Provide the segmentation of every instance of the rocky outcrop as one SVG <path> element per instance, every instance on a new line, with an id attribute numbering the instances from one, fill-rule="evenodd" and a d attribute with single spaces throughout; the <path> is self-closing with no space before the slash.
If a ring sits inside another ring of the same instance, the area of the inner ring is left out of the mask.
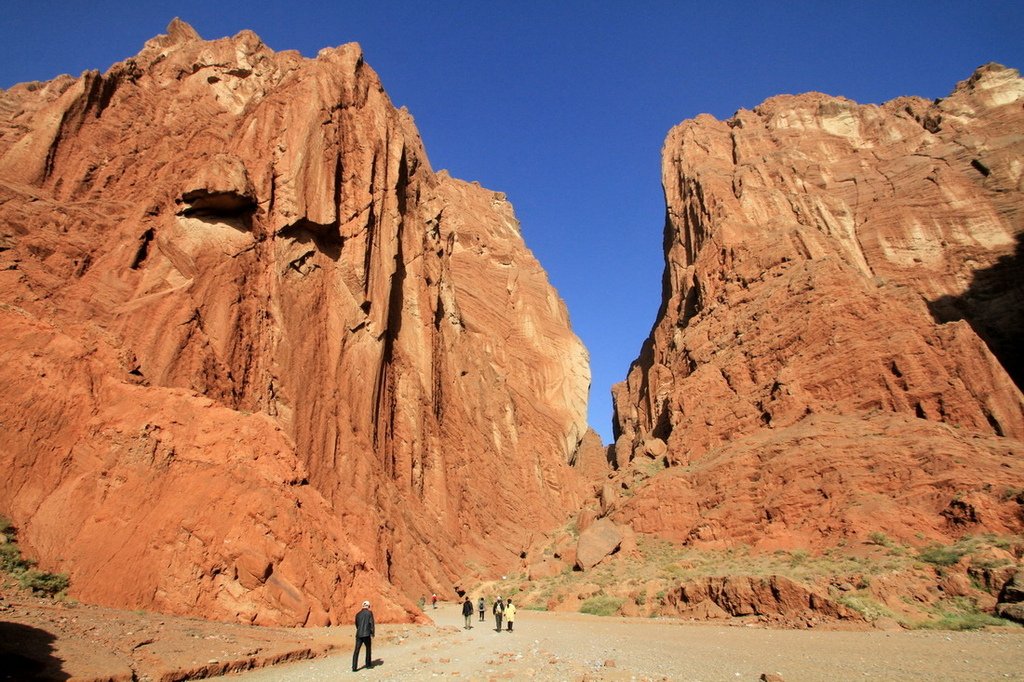
<path id="1" fill-rule="evenodd" d="M 581 532 L 576 551 L 576 569 L 587 570 L 601 562 L 604 558 L 618 550 L 622 541 L 622 533 L 610 519 L 602 518 L 591 525 Z"/>
<path id="2" fill-rule="evenodd" d="M 770 621 L 774 619 L 784 619 L 790 622 L 801 618 L 811 623 L 824 619 L 862 620 L 859 614 L 824 595 L 799 584 L 783 576 L 773 575 L 763 577 L 741 576 L 718 576 L 689 581 L 682 584 L 675 593 L 667 595 L 667 602 L 675 607 L 681 616 L 702 620 L 720 618 L 758 616 Z"/>
<path id="3" fill-rule="evenodd" d="M 1024 569 L 1016 571 L 1003 587 L 999 594 L 998 601 L 994 612 L 1001 617 L 1013 620 L 1020 623 L 1024 623 Z"/>
<path id="4" fill-rule="evenodd" d="M 1024 224 L 1021 220 L 1024 83 L 1015 71 L 989 64 L 936 103 L 905 97 L 877 107 L 819 94 L 776 97 L 725 122 L 704 115 L 673 128 L 663 149 L 663 179 L 667 204 L 663 301 L 657 321 L 626 381 L 615 387 L 615 457 L 629 494 L 609 506 L 612 517 L 635 528 L 698 544 L 747 542 L 762 548 L 826 546 L 879 529 L 911 542 L 983 531 L 1020 532 L 1024 517 L 1009 491 L 1024 485 L 1024 400 L 1008 369 L 1021 339 L 1018 251 Z"/>
<path id="5" fill-rule="evenodd" d="M 74 597 L 102 604 L 267 623 L 347 622 L 352 606 L 372 594 L 379 618 L 410 618 L 416 607 L 404 596 L 448 589 L 471 566 L 482 573 L 512 561 L 534 532 L 560 524 L 579 495 L 578 472 L 571 467 L 584 434 L 589 372 L 586 351 L 570 330 L 565 307 L 523 241 L 512 208 L 503 195 L 432 171 L 410 115 L 393 107 L 356 44 L 321 51 L 314 60 L 269 49 L 252 33 L 206 42 L 179 20 L 138 55 L 99 73 L 16 86 L 0 94 L 0 442 L 0 510 L 20 526 L 23 545 L 45 568 L 70 573 Z"/>

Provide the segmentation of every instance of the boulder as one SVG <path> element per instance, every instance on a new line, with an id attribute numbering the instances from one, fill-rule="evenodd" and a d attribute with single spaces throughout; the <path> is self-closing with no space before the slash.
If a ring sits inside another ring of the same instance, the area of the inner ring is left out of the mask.
<path id="1" fill-rule="evenodd" d="M 1024 602 L 1024 570 L 1018 569 L 1012 576 L 1003 586 L 999 595 L 999 601 L 1002 603 L 1017 603 Z"/>
<path id="2" fill-rule="evenodd" d="M 1002 603 L 997 605 L 995 611 L 997 616 L 1023 624 L 1024 624 L 1024 603 Z"/>
<path id="3" fill-rule="evenodd" d="M 618 550 L 622 539 L 622 532 L 612 520 L 607 518 L 603 518 L 596 521 L 580 534 L 576 554 L 576 567 L 586 571 L 601 562 L 604 558 Z"/>

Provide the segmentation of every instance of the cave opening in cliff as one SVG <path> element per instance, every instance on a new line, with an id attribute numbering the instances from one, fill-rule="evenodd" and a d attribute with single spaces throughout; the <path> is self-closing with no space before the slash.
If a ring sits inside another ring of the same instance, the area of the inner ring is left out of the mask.
<path id="1" fill-rule="evenodd" d="M 340 259 L 344 240 L 340 233 L 337 222 L 326 224 L 320 224 L 303 218 L 281 229 L 278 234 L 281 238 L 290 239 L 304 245 L 312 244 L 321 253 L 336 262 Z"/>

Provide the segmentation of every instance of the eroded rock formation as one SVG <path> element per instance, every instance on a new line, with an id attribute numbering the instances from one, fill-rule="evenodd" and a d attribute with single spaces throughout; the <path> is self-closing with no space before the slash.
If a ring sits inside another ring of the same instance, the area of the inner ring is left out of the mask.
<path id="1" fill-rule="evenodd" d="M 762 577 L 715 577 L 684 582 L 677 590 L 667 596 L 667 602 L 677 610 L 680 616 L 702 620 L 733 617 L 759 616 L 769 623 L 774 619 L 790 622 L 803 618 L 806 622 L 821 618 L 852 620 L 860 619 L 858 614 L 825 595 L 801 585 L 783 576 L 774 575 Z"/>
<path id="2" fill-rule="evenodd" d="M 1016 71 L 989 64 L 937 102 L 905 97 L 876 107 L 818 94 L 776 97 L 725 122 L 704 115 L 673 128 L 663 149 L 663 180 L 667 205 L 663 304 L 651 334 L 625 382 L 615 387 L 616 457 L 626 495 L 602 507 L 611 517 L 636 529 L 696 544 L 747 544 L 761 548 L 826 546 L 881 530 L 911 543 L 983 531 L 1020 532 L 1024 517 L 1012 491 L 1024 487 L 1024 400 L 1013 378 L 1021 341 L 1019 246 L 1023 235 L 1024 83 Z"/>
<path id="3" fill-rule="evenodd" d="M 99 73 L 19 85 L 0 93 L 0 464 L 0 510 L 19 526 L 22 543 L 46 569 L 70 573 L 74 597 L 108 605 L 280 624 L 347 622 L 353 605 L 372 596 L 379 618 L 409 618 L 415 611 L 410 595 L 446 589 L 460 576 L 504 564 L 530 542 L 532 532 L 559 524 L 579 496 L 577 473 L 570 465 L 586 432 L 587 353 L 570 329 L 564 305 L 523 243 L 513 211 L 503 195 L 432 172 L 410 115 L 394 108 L 355 43 L 323 51 L 314 59 L 268 50 L 253 33 L 207 42 L 177 19 L 136 56 Z"/>

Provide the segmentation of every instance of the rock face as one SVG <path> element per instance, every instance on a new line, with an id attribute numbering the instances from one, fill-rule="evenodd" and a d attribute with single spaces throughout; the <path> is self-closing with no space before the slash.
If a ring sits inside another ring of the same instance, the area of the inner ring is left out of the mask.
<path id="1" fill-rule="evenodd" d="M 622 536 L 620 531 L 610 519 L 602 518 L 591 525 L 581 532 L 576 552 L 576 567 L 582 570 L 590 569 L 619 548 L 622 541 Z"/>
<path id="2" fill-rule="evenodd" d="M 995 610 L 996 614 L 1004 618 L 1011 619 L 1020 623 L 1024 623 L 1024 569 L 1017 571 L 1001 590 L 998 603 Z"/>
<path id="3" fill-rule="evenodd" d="M 348 621 L 355 603 L 372 596 L 379 619 L 411 618 L 414 595 L 448 589 L 471 566 L 481 573 L 512 560 L 535 532 L 561 523 L 579 495 L 578 473 L 570 466 L 585 432 L 589 370 L 586 350 L 570 330 L 565 308 L 523 241 L 506 197 L 431 170 L 410 115 L 393 107 L 356 44 L 323 50 L 315 59 L 270 50 L 251 32 L 208 43 L 177 19 L 136 56 L 109 69 L 0 91 L 0 327 L 0 511 L 18 524 L 23 545 L 46 569 L 70 573 L 75 598 L 115 606 L 284 625 Z"/>
<path id="4" fill-rule="evenodd" d="M 630 489 L 607 513 L 635 528 L 697 544 L 749 543 L 760 548 L 823 546 L 881 529 L 910 543 L 982 531 L 1019 532 L 1024 525 L 1021 507 L 1009 492 L 1024 485 L 1024 400 L 1019 389 L 1022 287 L 1020 249 L 1023 230 L 1024 83 L 1014 70 L 989 64 L 937 103 L 905 97 L 877 107 L 819 94 L 776 97 L 725 122 L 704 115 L 673 128 L 663 149 L 663 179 L 667 204 L 663 302 L 657 321 L 626 381 L 615 387 L 615 456 Z"/>
<path id="5" fill-rule="evenodd" d="M 675 606 L 682 617 L 694 617 L 702 620 L 707 619 L 750 616 L 797 618 L 802 617 L 809 619 L 824 617 L 836 619 L 861 620 L 857 613 L 824 595 L 808 589 L 783 576 L 772 575 L 763 577 L 737 576 L 712 577 L 688 581 L 680 585 L 676 593 L 668 596 L 669 603 Z"/>

